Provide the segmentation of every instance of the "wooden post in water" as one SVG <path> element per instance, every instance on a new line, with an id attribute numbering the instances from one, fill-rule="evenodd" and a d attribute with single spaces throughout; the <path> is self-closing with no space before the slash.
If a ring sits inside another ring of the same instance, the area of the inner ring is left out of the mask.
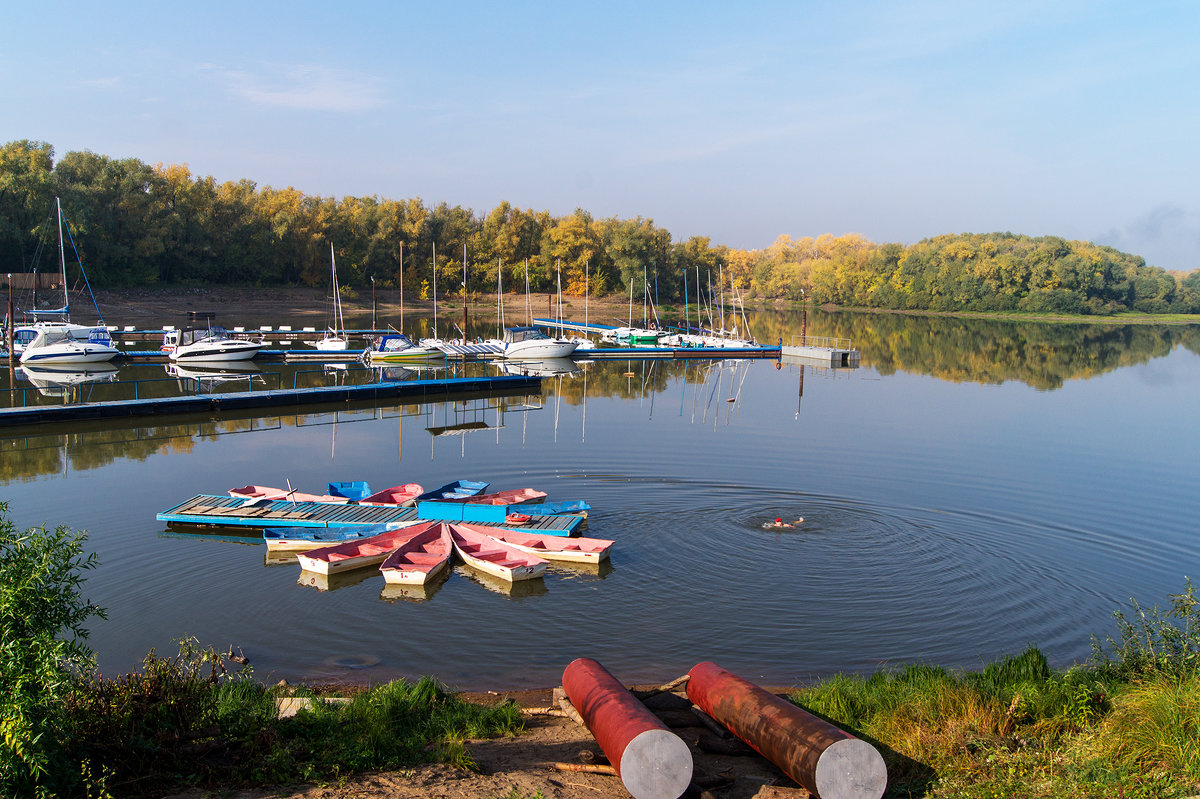
<path id="1" fill-rule="evenodd" d="M 590 658 L 580 658 L 569 664 L 563 672 L 563 688 L 631 795 L 636 799 L 678 799 L 690 785 L 693 768 L 692 755 L 685 742 L 673 733 L 600 664 Z"/>
<path id="2" fill-rule="evenodd" d="M 8 284 L 8 295 L 6 329 L 6 344 L 9 377 L 10 395 L 10 406 L 15 406 L 15 372 L 14 333 L 13 329 L 14 321 L 14 310 L 12 298 L 12 278 L 10 272 L 7 276 Z"/>
<path id="3" fill-rule="evenodd" d="M 799 784 L 821 799 L 880 799 L 886 790 L 887 772 L 882 756 L 872 745 L 854 736 L 710 662 L 696 664 L 689 673 L 686 696 L 698 707 L 760 753 Z"/>
<path id="4" fill-rule="evenodd" d="M 14 310 L 12 296 L 12 276 L 10 272 L 7 274 L 8 290 L 8 295 L 6 325 L 6 347 L 10 368 L 12 367 L 14 359 L 14 337 L 13 332 L 14 318 Z"/>

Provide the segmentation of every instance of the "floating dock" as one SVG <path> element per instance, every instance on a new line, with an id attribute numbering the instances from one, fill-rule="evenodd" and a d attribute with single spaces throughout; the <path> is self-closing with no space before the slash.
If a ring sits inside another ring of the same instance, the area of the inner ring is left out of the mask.
<path id="1" fill-rule="evenodd" d="M 580 360 L 619 359 L 718 359 L 735 358 L 758 359 L 775 359 L 781 356 L 781 347 L 776 346 L 718 348 L 714 347 L 597 347 L 590 349 L 576 351 L 573 356 Z"/>
<path id="2" fill-rule="evenodd" d="M 781 354 L 781 346 L 695 347 L 644 346 L 615 346 L 576 350 L 572 356 L 578 359 L 671 359 L 778 358 Z M 563 330 L 602 336 L 606 333 L 618 329 L 611 325 L 578 322 L 545 318 L 534 318 L 533 323 L 537 327 L 553 331 Z"/>
<path id="3" fill-rule="evenodd" d="M 841 338 L 807 336 L 794 338 L 792 343 L 780 346 L 784 357 L 799 359 L 811 364 L 832 367 L 858 368 L 861 353 L 852 346 L 851 340 Z"/>
<path id="4" fill-rule="evenodd" d="M 283 389 L 249 392 L 214 393 L 172 397 L 125 400 L 69 405 L 52 405 L 0 408 L 0 427 L 19 425 L 176 414 L 205 413 L 211 414 L 229 410 L 289 407 L 357 401 L 378 402 L 397 400 L 420 402 L 472 394 L 505 393 L 540 393 L 542 380 L 537 376 L 505 375 L 478 377 L 397 381 L 357 385 Z"/>
<path id="5" fill-rule="evenodd" d="M 294 502 L 287 500 L 250 500 L 240 497 L 200 494 L 155 515 L 157 520 L 170 523 L 219 527 L 342 527 L 416 521 L 420 518 L 416 508 L 406 507 L 310 502 Z M 495 523 L 490 526 L 544 535 L 571 536 L 584 521 L 581 517 L 573 515 L 532 516 L 529 522 L 518 526 Z"/>

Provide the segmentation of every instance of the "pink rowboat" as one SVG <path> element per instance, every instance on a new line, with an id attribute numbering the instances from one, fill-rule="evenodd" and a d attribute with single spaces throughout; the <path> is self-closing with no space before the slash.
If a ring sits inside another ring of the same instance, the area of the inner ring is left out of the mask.
<path id="1" fill-rule="evenodd" d="M 615 542 L 611 540 L 580 537 L 570 537 L 542 535 L 481 525 L 463 524 L 458 527 L 465 527 L 525 552 L 550 561 L 597 564 L 608 558 L 612 547 Z"/>
<path id="2" fill-rule="evenodd" d="M 424 492 L 423 486 L 414 483 L 392 487 L 375 493 L 359 501 L 361 505 L 397 506 L 412 502 L 418 496 Z"/>
<path id="3" fill-rule="evenodd" d="M 448 528 L 455 552 L 468 566 L 509 583 L 538 578 L 544 574 L 548 564 L 545 559 L 502 542 L 466 525 L 450 524 Z"/>
<path id="4" fill-rule="evenodd" d="M 411 538 L 390 554 L 379 567 L 387 584 L 410 585 L 425 585 L 437 576 L 449 563 L 454 549 L 447 527 L 444 523 L 434 523 Z"/>
<path id="5" fill-rule="evenodd" d="M 409 527 L 388 531 L 375 536 L 299 553 L 297 558 L 303 570 L 328 575 L 370 566 L 378 566 L 394 551 L 430 527 L 436 526 L 438 522 L 428 522 Z"/>
<path id="6" fill-rule="evenodd" d="M 457 501 L 475 504 L 499 505 L 522 504 L 540 502 L 548 496 L 546 492 L 530 488 L 506 490 L 448 501 Z"/>
<path id="7" fill-rule="evenodd" d="M 229 489 L 228 494 L 233 497 L 238 497 L 253 500 L 284 500 L 298 502 L 318 502 L 338 504 L 345 504 L 349 502 L 348 498 L 329 495 L 317 495 L 281 488 L 252 485 L 248 485 L 239 488 Z"/>

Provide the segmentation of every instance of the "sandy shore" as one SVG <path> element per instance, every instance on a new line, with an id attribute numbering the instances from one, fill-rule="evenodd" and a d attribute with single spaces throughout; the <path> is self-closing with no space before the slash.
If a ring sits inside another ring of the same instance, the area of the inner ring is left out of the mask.
<path id="1" fill-rule="evenodd" d="M 588 729 L 561 715 L 552 715 L 541 711 L 553 707 L 552 691 L 548 690 L 507 693 L 491 692 L 464 694 L 469 700 L 488 703 L 511 698 L 526 711 L 526 731 L 515 738 L 469 741 L 469 747 L 480 769 L 472 773 L 439 763 L 399 772 L 383 772 L 354 776 L 321 786 L 300 786 L 284 789 L 221 792 L 226 799 L 465 799 L 614 799 L 626 799 L 630 796 L 617 776 L 556 769 L 555 763 L 605 763 L 602 752 Z M 759 755 L 730 738 L 714 745 L 715 735 L 701 724 L 683 693 L 661 694 L 645 702 L 687 745 L 693 754 L 693 784 L 698 790 L 684 795 L 714 799 L 805 799 L 810 795 Z M 213 794 L 191 790 L 168 799 L 207 799 Z M 724 747 L 733 753 L 716 754 L 706 751 Z"/>
<path id="2" fill-rule="evenodd" d="M 157 328 L 166 325 L 182 326 L 188 312 L 214 312 L 216 323 L 229 328 L 289 325 L 323 327 L 329 319 L 330 292 L 311 288 L 255 287 L 214 287 L 210 288 L 179 288 L 109 289 L 96 291 L 96 299 L 106 324 Z M 378 289 L 374 298 L 376 326 L 398 325 L 402 312 L 405 319 L 433 316 L 433 304 L 428 300 L 419 300 L 410 292 L 405 293 L 403 307 L 398 289 Z M 553 294 L 533 294 L 527 303 L 525 295 L 510 294 L 504 296 L 505 318 L 510 325 L 524 322 L 527 306 L 535 317 L 556 316 L 558 306 Z M 599 299 L 592 297 L 586 301 L 590 321 L 615 324 L 629 314 L 628 300 L 612 297 Z M 372 312 L 372 295 L 360 293 L 355 299 L 343 298 L 343 315 L 357 324 L 369 322 Z M 496 319 L 496 298 L 491 293 L 468 297 L 468 312 L 471 317 Z M 460 296 L 438 301 L 438 315 L 457 322 L 462 319 L 463 301 Z M 562 302 L 564 317 L 583 320 L 585 311 L 585 298 L 564 296 Z M 89 323 L 94 313 L 89 300 L 78 299 L 73 302 L 72 319 Z"/>

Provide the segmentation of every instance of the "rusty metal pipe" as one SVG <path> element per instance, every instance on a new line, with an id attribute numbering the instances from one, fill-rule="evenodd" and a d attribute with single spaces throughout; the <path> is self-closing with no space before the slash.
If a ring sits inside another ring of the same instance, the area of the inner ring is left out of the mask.
<path id="1" fill-rule="evenodd" d="M 636 799 L 677 799 L 690 785 L 693 767 L 691 752 L 683 741 L 673 733 L 599 663 L 589 658 L 580 658 L 570 663 L 563 672 L 563 688 L 631 795 Z"/>
<path id="2" fill-rule="evenodd" d="M 799 784 L 821 799 L 881 799 L 887 784 L 886 764 L 874 746 L 854 736 L 710 662 L 696 664 L 689 673 L 687 696 L 698 707 L 760 753 Z"/>

